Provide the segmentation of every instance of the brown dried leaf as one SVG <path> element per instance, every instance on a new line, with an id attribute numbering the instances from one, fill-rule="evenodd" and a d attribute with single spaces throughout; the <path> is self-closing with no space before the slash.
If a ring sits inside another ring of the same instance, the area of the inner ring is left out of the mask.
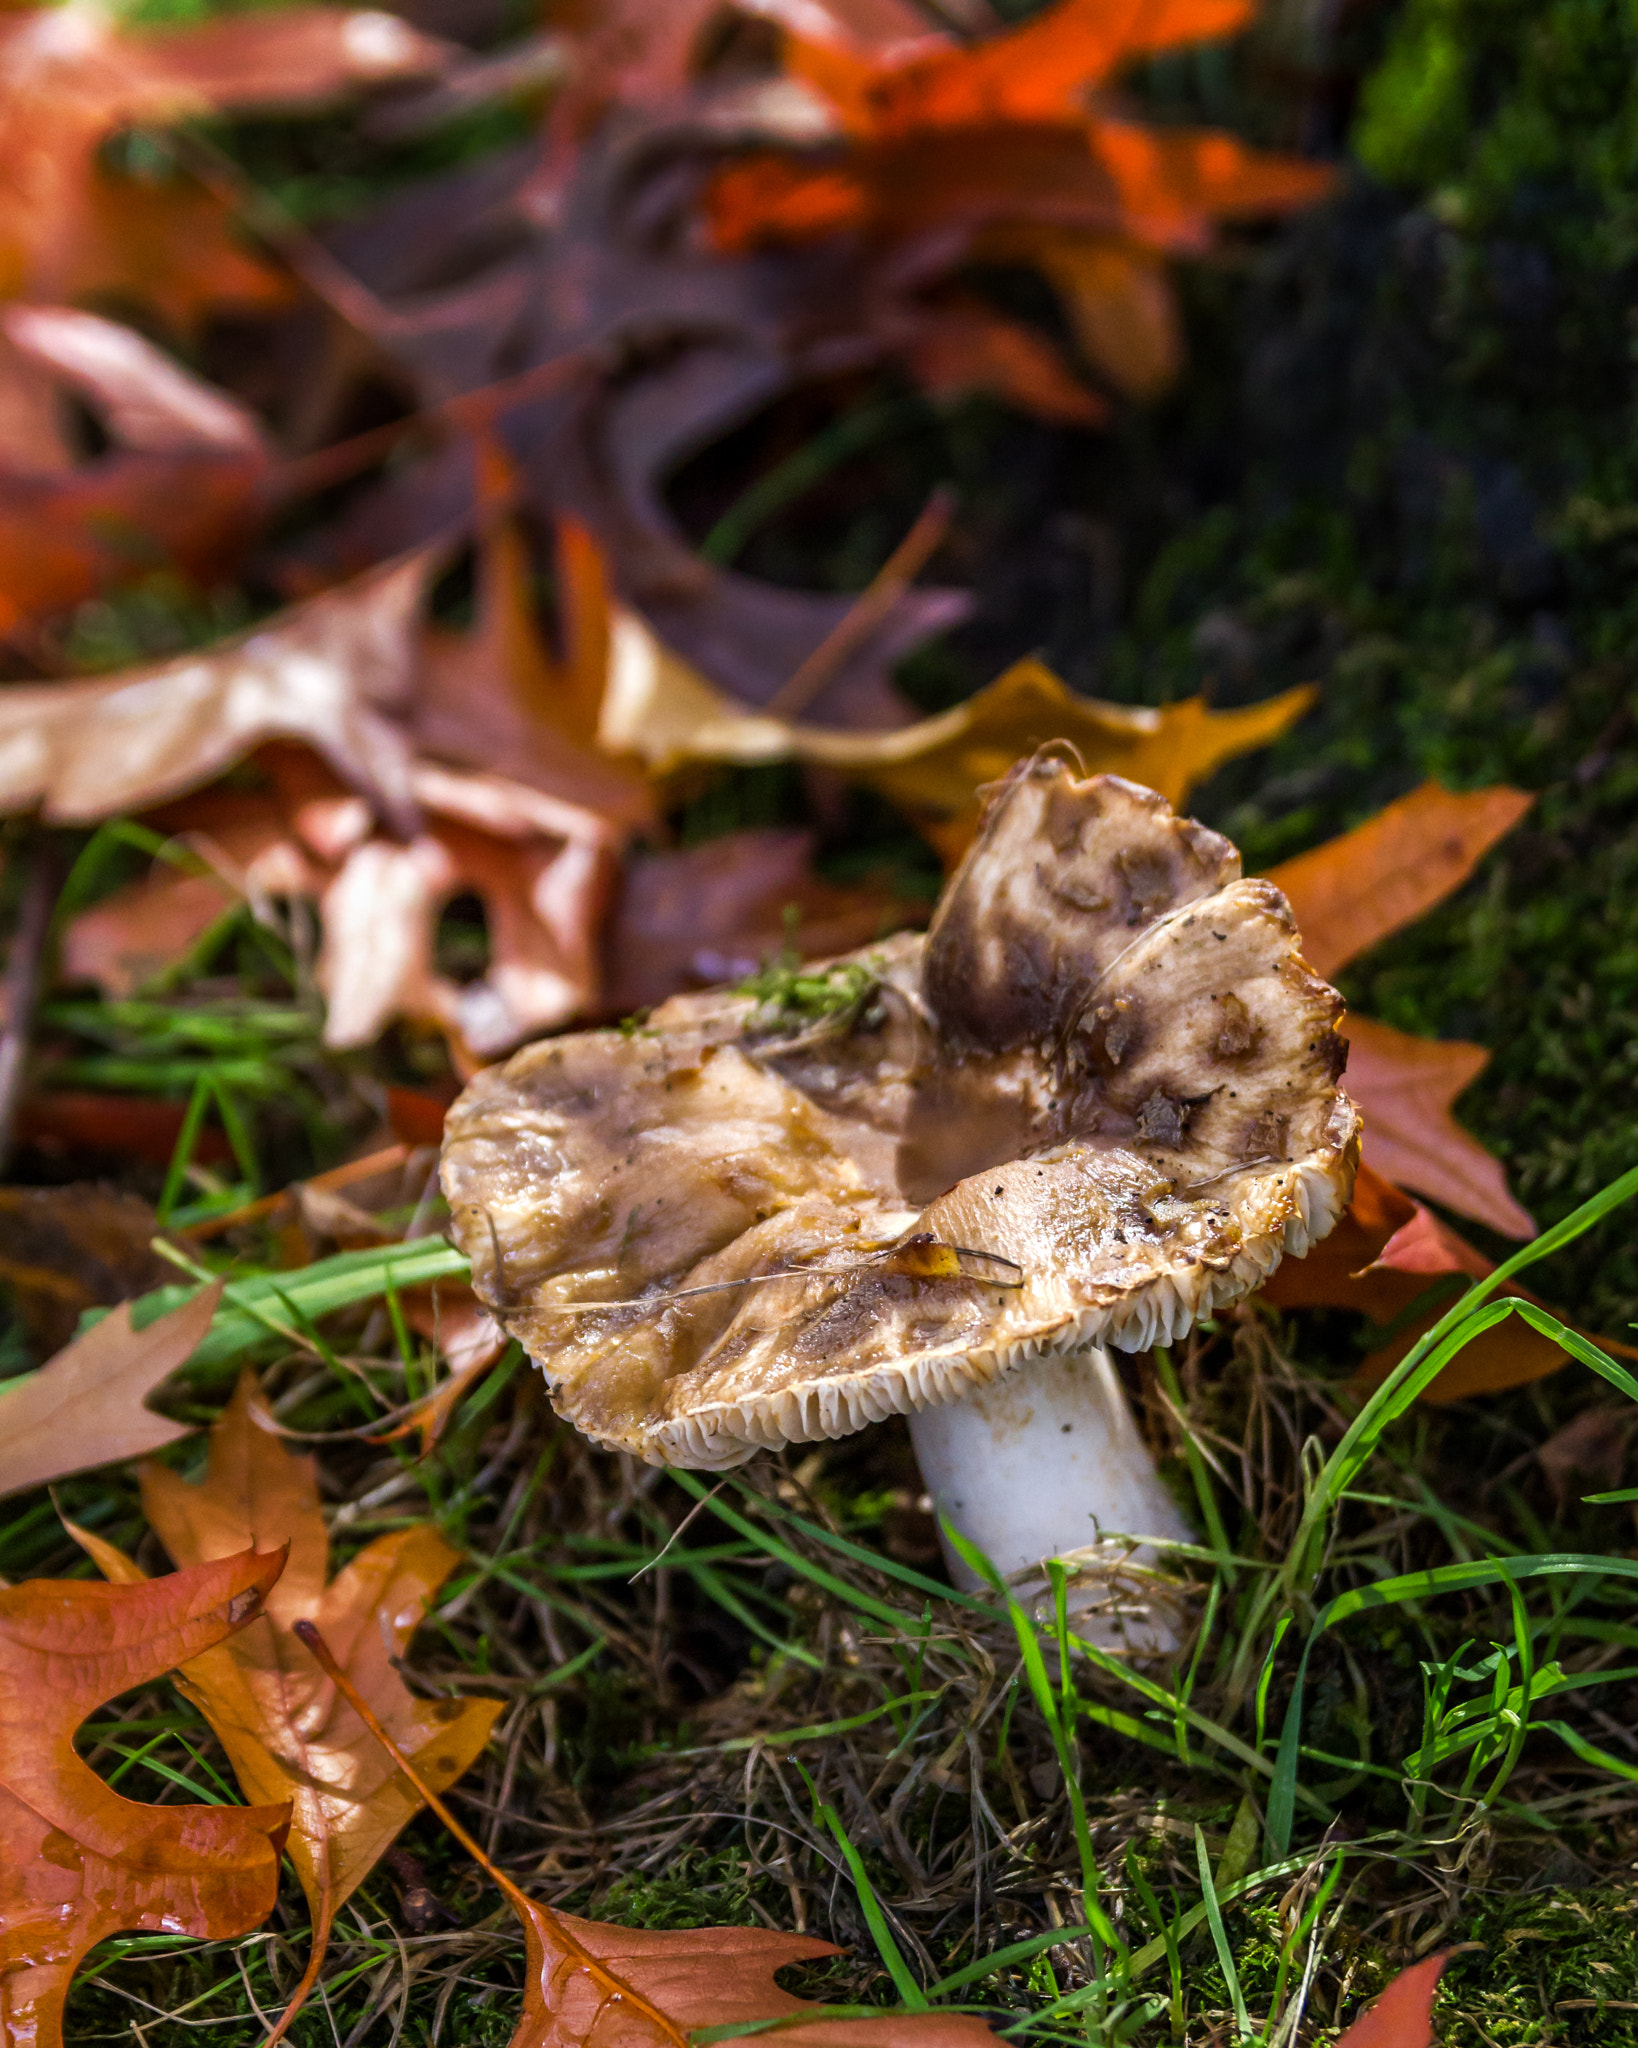
<path id="1" fill-rule="evenodd" d="M 245 1542 L 289 1545 L 289 1564 L 258 1619 L 232 1642 L 180 1662 L 179 1685 L 211 1723 L 248 1799 L 291 1801 L 290 1854 L 314 1918 L 314 1948 L 298 1999 L 315 1976 L 335 1913 L 423 1803 L 420 1793 L 399 1773 L 289 1632 L 295 1619 L 318 1616 L 351 1679 L 436 1792 L 453 1783 L 480 1754 L 505 1703 L 492 1699 L 426 1701 L 411 1695 L 396 1670 L 431 1599 L 459 1558 L 431 1524 L 419 1523 L 377 1539 L 328 1582 L 328 1544 L 313 1459 L 286 1451 L 252 1373 L 246 1372 L 224 1417 L 214 1426 L 206 1477 L 195 1486 L 167 1468 L 146 1465 L 141 1475 L 144 1512 L 174 1559 L 192 1564 L 231 1553 Z M 130 1580 L 137 1568 L 109 1545 L 76 1531 L 106 1573 Z"/>
<path id="2" fill-rule="evenodd" d="M 838 887 L 812 874 L 813 838 L 806 832 L 769 830 L 728 833 L 683 851 L 635 854 L 626 864 L 619 903 L 607 935 L 608 980 L 605 1011 L 617 1017 L 654 1006 L 680 990 L 740 979 L 788 947 L 806 958 L 823 958 L 852 950 L 907 924 L 924 920 L 928 906 L 901 901 L 881 886 Z"/>
<path id="3" fill-rule="evenodd" d="M 196 1657 L 223 1653 L 214 1647 L 254 1618 L 284 1559 L 244 1553 L 135 1587 L 38 1580 L 0 1591 L 0 1964 L 6 2040 L 34 2048 L 60 2048 L 63 2006 L 76 1965 L 95 1943 L 122 1931 L 143 1930 L 221 1939 L 247 1934 L 273 1909 L 288 1808 L 139 1804 L 115 1794 L 74 1752 L 73 1732 L 97 1705 Z"/>
<path id="4" fill-rule="evenodd" d="M 688 2048 L 696 2029 L 771 2021 L 804 2048 L 981 2048 L 995 2038 L 981 2018 L 948 2011 L 835 2019 L 777 1986 L 775 1972 L 794 1963 L 840 1953 L 833 1944 L 761 1928 L 709 1927 L 672 1931 L 617 1928 L 559 1912 L 532 1899 L 498 1869 L 427 1784 L 420 1788 L 450 1830 L 502 1891 L 523 1925 L 526 1954 L 523 2008 L 510 2048 Z M 420 1783 L 416 1765 L 355 1692 L 320 1628 L 303 1621 L 297 1629 L 317 1664 L 346 1695 L 403 1772 Z"/>
<path id="5" fill-rule="evenodd" d="M 1364 1359 L 1354 1383 L 1361 1392 L 1381 1382 L 1462 1291 L 1456 1281 L 1484 1278 L 1495 1269 L 1492 1262 L 1426 1209 L 1362 1164 L 1349 1209 L 1331 1235 L 1303 1258 L 1285 1261 L 1264 1286 L 1261 1296 L 1280 1308 L 1337 1307 L 1355 1310 L 1380 1326 L 1395 1326 L 1395 1334 Z M 1472 1338 L 1429 1387 L 1424 1398 L 1441 1403 L 1499 1391 L 1554 1373 L 1567 1361 L 1560 1346 L 1520 1318 L 1512 1316 Z M 1440 1278 L 1450 1283 L 1418 1314 L 1406 1315 Z M 1605 1348 L 1633 1356 L 1631 1347 L 1607 1337 L 1593 1338 Z M 1536 1302 L 1538 1297 L 1515 1285 L 1508 1290 Z"/>
<path id="6" fill-rule="evenodd" d="M 156 1414 L 146 1406 L 147 1396 L 188 1358 L 209 1329 L 222 1290 L 216 1282 L 140 1331 L 133 1329 L 130 1304 L 122 1304 L 28 1378 L 0 1393 L 0 1496 L 45 1484 L 65 1475 L 142 1455 L 189 1434 L 191 1427 Z"/>
<path id="7" fill-rule="evenodd" d="M 1349 1044 L 1347 1088 L 1365 1116 L 1364 1156 L 1379 1173 L 1505 1235 L 1524 1239 L 1536 1233 L 1535 1221 L 1508 1191 L 1503 1165 L 1454 1121 L 1450 1106 L 1489 1062 L 1488 1050 L 1472 1043 L 1423 1039 L 1368 1018 L 1350 1015 L 1342 1027 Z"/>
<path id="8" fill-rule="evenodd" d="M 0 1188 L 0 1279 L 12 1293 L 39 1356 L 59 1349 L 74 1336 L 82 1311 L 132 1298 L 175 1277 L 151 1249 L 158 1222 L 151 1206 L 135 1194 L 83 1181 L 54 1186 Z"/>
<path id="9" fill-rule="evenodd" d="M 16 351 L 97 408 L 112 439 L 125 448 L 151 453 L 215 452 L 265 460 L 269 452 L 257 417 L 236 400 L 188 372 L 130 327 L 73 308 L 19 305 L 0 312 L 0 329 Z"/>
<path id="10" fill-rule="evenodd" d="M 1287 895 L 1303 935 L 1304 954 L 1316 971 L 1329 978 L 1378 941 L 1418 919 L 1462 884 L 1486 852 L 1516 825 L 1535 800 L 1524 792 L 1501 786 L 1455 794 L 1430 781 L 1389 806 L 1359 827 L 1276 867 L 1268 877 Z"/>

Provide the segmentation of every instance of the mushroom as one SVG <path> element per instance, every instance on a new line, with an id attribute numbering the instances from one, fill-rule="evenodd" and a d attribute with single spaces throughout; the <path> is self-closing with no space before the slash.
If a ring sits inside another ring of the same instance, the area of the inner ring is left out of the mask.
<path id="1" fill-rule="evenodd" d="M 907 1415 L 928 1488 L 950 1523 L 1014 1579 L 1054 1557 L 1097 1561 L 1105 1532 L 1172 1543 L 1192 1537 L 1144 1445 L 1105 1346 L 1136 1353 L 1174 1339 L 1331 1230 L 1351 1192 L 1360 1120 L 1337 1084 L 1345 1061 L 1340 996 L 1305 965 L 1286 899 L 1268 881 L 1240 879 L 1237 850 L 1148 791 L 1110 775 L 1083 779 L 1047 750 L 1017 765 L 992 792 L 976 839 L 943 894 L 929 928 L 782 978 L 774 995 L 726 989 L 672 998 L 643 1024 L 549 1038 L 478 1075 L 448 1115 L 442 1169 L 454 1227 L 480 1297 L 544 1369 L 556 1410 L 590 1438 L 655 1463 L 714 1470 L 736 1466 L 764 1447 L 839 1437 L 897 1412 Z M 1127 1647 L 1165 1647 L 1172 1630 L 1155 1612 Z"/>

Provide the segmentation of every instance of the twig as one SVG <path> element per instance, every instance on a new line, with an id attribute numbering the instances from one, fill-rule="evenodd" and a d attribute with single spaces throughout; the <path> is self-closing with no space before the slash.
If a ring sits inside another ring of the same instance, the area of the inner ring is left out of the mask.
<path id="1" fill-rule="evenodd" d="M 877 629 L 945 538 L 955 511 L 955 493 L 947 484 L 936 487 L 913 525 L 847 613 L 787 679 L 764 708 L 767 715 L 793 721 L 802 714 L 839 669 Z"/>
<path id="2" fill-rule="evenodd" d="M 3 980 L 4 1022 L 0 1032 L 0 1176 L 9 1164 L 33 1023 L 42 981 L 44 958 L 63 874 L 60 851 L 55 840 L 42 834 L 35 839 Z"/>

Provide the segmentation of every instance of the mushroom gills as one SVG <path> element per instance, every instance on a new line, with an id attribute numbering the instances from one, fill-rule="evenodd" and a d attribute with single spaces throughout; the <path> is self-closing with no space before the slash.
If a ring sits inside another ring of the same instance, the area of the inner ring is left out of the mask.
<path id="1" fill-rule="evenodd" d="M 1189 1543 L 1197 1540 L 1154 1468 L 1107 1350 L 1090 1347 L 1033 1361 L 952 1401 L 911 1414 L 910 1431 L 925 1482 L 938 1510 L 947 1561 L 958 1585 L 977 1591 L 985 1582 L 947 1539 L 945 1521 L 988 1558 L 1027 1607 L 1048 1597 L 1043 1561 L 1062 1559 L 1069 1575 L 1068 1610 L 1075 1633 L 1103 1648 L 1145 1656 L 1164 1656 L 1177 1648 L 1185 1611 L 1152 1545 L 1115 1542 L 1112 1535 Z"/>

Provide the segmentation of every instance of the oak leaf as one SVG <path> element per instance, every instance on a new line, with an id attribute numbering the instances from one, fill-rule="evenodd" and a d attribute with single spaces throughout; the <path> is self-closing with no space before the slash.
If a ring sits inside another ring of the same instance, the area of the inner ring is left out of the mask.
<path id="1" fill-rule="evenodd" d="M 378 833 L 369 806 L 304 749 L 273 747 L 255 757 L 273 785 L 271 794 L 211 789 L 150 814 L 149 822 L 175 837 L 205 866 L 203 873 L 179 873 L 167 863 L 103 900 L 69 925 L 64 966 L 116 995 L 129 992 L 201 939 L 241 900 L 256 908 L 275 895 L 317 898 L 324 933 L 317 977 L 329 1001 L 324 1040 L 335 1048 L 366 1044 L 398 1015 L 446 1030 L 473 1056 L 507 1049 L 532 1031 L 548 1030 L 595 1001 L 600 980 L 599 929 L 613 883 L 617 832 L 597 814 L 520 783 L 416 760 L 408 768 L 406 787 L 424 822 L 406 841 Z M 434 958 L 438 917 L 446 901 L 468 890 L 481 898 L 487 915 L 490 959 L 486 973 L 461 984 L 438 972 Z"/>
<path id="2" fill-rule="evenodd" d="M 748 152 L 718 173 L 706 197 L 706 217 L 718 248 L 743 251 L 767 242 L 802 243 L 850 231 L 893 253 L 890 265 L 924 286 L 962 260 L 1017 262 L 1036 268 L 1059 293 L 1087 358 L 1120 390 L 1143 399 L 1162 391 L 1181 367 L 1181 327 L 1160 252 L 1206 249 L 1219 219 L 1290 209 L 1318 198 L 1331 183 L 1325 168 L 1252 150 L 1225 133 L 1145 127 L 1098 96 L 1122 62 L 1160 49 L 1241 28 L 1253 12 L 1247 0 L 1172 0 L 1158 7 L 1110 6 L 1106 0 L 1059 0 L 1023 24 L 966 42 L 938 31 L 870 49 L 824 21 L 786 35 L 785 68 L 832 110 L 846 143 Z M 1048 416 L 1065 417 L 1058 393 L 1037 376 Z M 1020 383 L 1010 395 L 1027 405 L 1032 389 Z"/>
<path id="3" fill-rule="evenodd" d="M 792 759 L 831 768 L 878 791 L 925 825 L 946 857 L 955 858 L 977 824 L 978 791 L 1044 742 L 1062 741 L 1078 752 L 1088 772 L 1112 772 L 1155 788 L 1175 805 L 1221 762 L 1278 738 L 1313 703 L 1313 690 L 1299 687 L 1247 708 L 1216 712 L 1198 697 L 1156 708 L 1112 704 L 1077 696 L 1038 661 L 1021 661 L 984 689 L 947 712 L 887 732 L 852 732 L 785 722 L 735 705 L 663 644 L 635 614 L 622 610 L 616 621 L 601 739 L 610 752 L 637 754 L 657 776 L 698 761 L 749 765 Z"/>
<path id="4" fill-rule="evenodd" d="M 133 1327 L 129 1303 L 117 1307 L 31 1375 L 0 1393 L 0 1497 L 45 1484 L 65 1475 L 146 1454 L 190 1433 L 191 1426 L 175 1422 L 147 1408 L 147 1397 L 190 1356 L 209 1328 L 222 1289 L 218 1282 L 139 1331 Z"/>
<path id="5" fill-rule="evenodd" d="M 1334 975 L 1373 944 L 1418 918 L 1466 881 L 1483 855 L 1519 821 L 1534 799 L 1504 786 L 1455 794 L 1430 781 L 1356 828 L 1272 869 L 1269 878 L 1286 894 L 1298 922 L 1306 960 L 1322 975 Z M 1343 1027 L 1350 1049 L 1347 1087 L 1366 1117 L 1365 1157 L 1378 1172 L 1510 1237 L 1532 1235 L 1535 1221 L 1508 1191 L 1502 1165 L 1454 1121 L 1450 1106 L 1489 1061 L 1481 1046 L 1420 1038 L 1353 1014 Z"/>
<path id="6" fill-rule="evenodd" d="M 189 373 L 129 327 L 61 307 L 13 306 L 0 319 L 0 502 L 0 633 L 12 632 L 21 620 L 43 618 L 138 572 L 172 564 L 206 576 L 234 559 L 266 509 L 270 459 L 259 425 L 246 408 Z M 76 465 L 61 426 L 64 395 L 81 399 L 108 436 L 109 448 Z"/>
<path id="7" fill-rule="evenodd" d="M 805 2048 L 982 2048 L 996 2038 L 981 2018 L 947 2011 L 826 2016 L 825 2009 L 780 1989 L 774 1973 L 792 1964 L 841 1952 L 831 1943 L 761 1928 L 708 1927 L 671 1931 L 621 1928 L 580 1919 L 535 1901 L 499 1870 L 428 1785 L 427 1802 L 508 1899 L 523 1926 L 526 1952 L 522 2014 L 509 2048 L 688 2048 L 699 2028 L 755 2026 L 767 2021 Z M 407 1776 L 418 1776 L 415 1765 L 353 1689 L 320 1628 L 304 1620 L 296 1625 L 299 1638 Z"/>
<path id="8" fill-rule="evenodd" d="M 64 2004 L 75 1967 L 92 1946 L 117 1932 L 141 1930 L 219 1939 L 247 1934 L 273 1910 L 287 1806 L 147 1805 L 117 1795 L 74 1753 L 73 1732 L 96 1706 L 197 1657 L 219 1655 L 224 1639 L 253 1622 L 281 1567 L 283 1556 L 243 1552 L 134 1587 L 41 1580 L 0 1591 L 0 2037 L 28 2048 L 59 2048 Z"/>
<path id="9" fill-rule="evenodd" d="M 1515 826 L 1535 801 L 1529 794 L 1503 786 L 1456 794 L 1430 781 L 1374 815 L 1362 825 L 1276 867 L 1268 877 L 1286 894 L 1303 935 L 1303 955 L 1318 974 L 1330 978 L 1375 943 L 1416 920 L 1466 881 L 1483 855 Z"/>
<path id="10" fill-rule="evenodd" d="M 429 1522 L 379 1537 L 329 1581 L 328 1540 L 318 1494 L 315 1460 L 287 1452 L 249 1371 L 212 1434 L 207 1474 L 195 1485 L 167 1468 L 148 1464 L 140 1473 L 144 1513 L 175 1561 L 190 1565 L 232 1553 L 244 1543 L 288 1544 L 290 1561 L 259 1617 L 233 1641 L 181 1660 L 177 1683 L 210 1722 L 248 1799 L 290 1801 L 289 1853 L 307 1898 L 314 1927 L 313 1954 L 295 1999 L 315 1981 L 335 1914 L 422 1805 L 422 1796 L 379 1749 L 374 1738 L 289 1632 L 293 1621 L 316 1614 L 339 1649 L 342 1667 L 436 1792 L 452 1784 L 480 1754 L 506 1702 L 497 1699 L 425 1700 L 410 1694 L 396 1668 L 435 1593 L 459 1556 Z M 135 1566 L 105 1542 L 75 1531 L 105 1572 L 128 1582 L 140 1576 Z"/>

